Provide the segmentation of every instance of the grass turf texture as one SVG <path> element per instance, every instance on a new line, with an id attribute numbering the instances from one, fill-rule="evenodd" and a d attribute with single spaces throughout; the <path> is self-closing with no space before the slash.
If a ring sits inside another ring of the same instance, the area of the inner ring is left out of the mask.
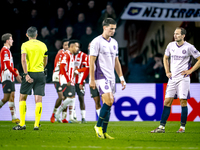
<path id="1" fill-rule="evenodd" d="M 176 150 L 184 149 L 200 149 L 200 122 L 188 122 L 186 128 L 186 133 L 176 133 L 180 126 L 180 122 L 168 122 L 166 128 L 165 133 L 150 133 L 150 131 L 156 128 L 159 124 L 159 122 L 133 122 L 131 121 L 109 122 L 108 133 L 115 138 L 114 140 L 104 139 L 102 140 L 97 138 L 94 130 L 94 126 L 96 122 L 89 122 L 86 124 L 70 124 L 45 122 L 43 121 L 41 122 L 41 126 L 39 131 L 34 131 L 33 129 L 34 121 L 26 121 L 26 130 L 20 131 L 15 131 L 11 129 L 16 125 L 7 121 L 0 121 L 0 149 L 2 150 L 6 149 L 11 150 L 11 149 L 20 150 L 26 149 L 30 150 L 47 149 L 49 150 L 54 149 L 72 150 L 79 149 L 110 149 L 117 149 L 121 150 L 128 149 L 126 150 L 133 149 L 153 149 L 178 149 Z"/>

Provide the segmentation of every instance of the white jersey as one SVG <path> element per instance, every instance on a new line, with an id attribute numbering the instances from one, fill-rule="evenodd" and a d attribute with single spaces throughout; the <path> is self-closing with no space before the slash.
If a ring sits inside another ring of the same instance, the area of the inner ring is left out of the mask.
<path id="1" fill-rule="evenodd" d="M 200 56 L 200 54 L 198 50 L 191 44 L 185 41 L 183 45 L 180 46 L 179 47 L 175 41 L 170 43 L 169 43 L 165 51 L 165 55 L 171 57 L 170 60 L 170 69 L 172 74 L 172 78 L 176 78 L 183 77 L 183 75 L 181 75 L 182 71 L 184 71 L 190 69 L 192 60 L 192 55 L 195 59 Z"/>
<path id="2" fill-rule="evenodd" d="M 102 79 L 106 79 L 115 82 L 115 76 L 114 72 L 115 62 L 115 58 L 118 57 L 118 44 L 116 40 L 110 37 L 109 41 L 108 41 L 101 35 L 100 35 L 94 39 L 93 40 L 91 43 L 90 50 L 90 55 L 92 56 L 96 56 L 97 58 L 95 64 L 95 80 Z"/>

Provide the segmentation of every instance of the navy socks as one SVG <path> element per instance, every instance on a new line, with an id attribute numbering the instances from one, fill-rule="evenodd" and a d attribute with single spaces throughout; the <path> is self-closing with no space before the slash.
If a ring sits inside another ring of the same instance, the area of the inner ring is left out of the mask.
<path id="1" fill-rule="evenodd" d="M 187 121 L 188 107 L 186 106 L 184 107 L 180 107 L 182 108 L 181 115 L 181 126 L 185 127 L 186 121 Z"/>
<path id="2" fill-rule="evenodd" d="M 101 127 L 103 122 L 106 117 L 107 117 L 108 113 L 110 113 L 110 110 L 111 106 L 109 106 L 105 103 L 104 103 L 100 111 L 100 113 L 97 123 L 97 127 Z"/>
<path id="3" fill-rule="evenodd" d="M 165 106 L 164 107 L 163 112 L 161 118 L 160 125 L 165 126 L 165 125 L 170 113 L 171 107 Z"/>

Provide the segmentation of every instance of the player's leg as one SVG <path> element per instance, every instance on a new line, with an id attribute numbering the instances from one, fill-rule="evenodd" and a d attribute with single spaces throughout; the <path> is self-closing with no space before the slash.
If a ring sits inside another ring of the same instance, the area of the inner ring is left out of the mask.
<path id="1" fill-rule="evenodd" d="M 11 81 L 6 80 L 6 81 L 3 82 L 2 85 L 4 96 L 2 100 L 0 100 L 0 108 L 7 102 L 9 101 L 11 93 Z"/>
<path id="2" fill-rule="evenodd" d="M 60 106 L 63 99 L 63 93 L 62 92 L 57 92 L 58 96 L 57 100 L 56 99 L 55 106 L 54 106 L 53 114 L 52 115 L 54 119 L 54 122 L 55 122 L 54 114 L 56 113 L 57 109 Z M 52 121 L 51 121 L 53 123 Z M 52 120 L 52 119 L 51 119 Z"/>
<path id="3" fill-rule="evenodd" d="M 186 77 L 182 79 L 180 83 L 179 81 L 178 90 L 178 91 L 180 99 L 181 109 L 181 125 L 178 131 L 176 132 L 179 133 L 184 133 L 185 131 L 185 127 L 187 119 L 188 111 L 187 103 L 187 99 L 191 98 L 190 97 L 189 95 L 191 94 L 189 94 L 190 88 L 190 78 L 188 77 Z"/>
<path id="4" fill-rule="evenodd" d="M 93 98 L 95 102 L 95 106 L 97 115 L 99 116 L 101 108 L 100 100 L 100 96 L 95 96 L 97 97 L 93 97 Z"/>
<path id="5" fill-rule="evenodd" d="M 166 122 L 170 114 L 171 109 L 171 105 L 174 99 L 174 97 L 176 93 L 177 89 L 176 91 L 176 83 L 172 81 L 171 80 L 170 78 L 168 84 L 166 91 L 165 99 L 164 102 L 164 106 L 161 118 L 160 125 L 159 127 L 154 130 L 151 131 L 151 133 L 165 133 L 165 128 Z"/>
<path id="6" fill-rule="evenodd" d="M 55 114 L 55 118 L 56 118 L 58 122 L 61 122 L 60 115 L 63 110 L 67 108 L 68 105 L 69 107 L 69 118 L 73 120 L 72 116 L 73 118 L 73 115 L 72 114 L 74 102 L 75 102 L 75 87 L 73 86 L 68 86 L 65 84 L 62 86 L 63 90 L 63 94 L 66 98 L 67 97 L 62 103 L 60 107 Z"/>
<path id="7" fill-rule="evenodd" d="M 26 103 L 27 95 L 25 94 L 20 94 L 19 106 L 20 118 L 20 122 L 17 126 L 13 127 L 13 130 L 25 130 L 26 129 L 25 120 L 26 112 L 27 108 L 26 107 Z"/>
<path id="8" fill-rule="evenodd" d="M 34 130 L 39 130 L 39 124 L 42 112 L 42 96 L 40 95 L 35 95 L 35 101 L 36 105 L 35 110 L 35 119 Z"/>
<path id="9" fill-rule="evenodd" d="M 12 122 L 15 123 L 19 123 L 20 121 L 16 116 L 16 110 L 15 106 L 14 99 L 15 92 L 11 92 L 11 93 L 8 104 L 11 114 L 12 118 Z"/>
<path id="10" fill-rule="evenodd" d="M 9 102 L 10 93 L 4 93 L 4 96 L 2 100 L 0 100 L 0 109 L 8 100 Z"/>
<path id="11" fill-rule="evenodd" d="M 187 99 L 180 99 L 181 109 L 181 125 L 178 131 L 176 132 L 179 133 L 184 133 L 185 131 L 185 127 L 187 119 L 188 111 L 187 103 Z"/>
<path id="12" fill-rule="evenodd" d="M 43 72 L 38 72 L 36 73 L 32 73 L 30 74 L 34 81 L 33 87 L 33 91 L 35 96 L 35 105 L 36 103 L 35 112 L 35 119 L 34 130 L 39 130 L 39 124 L 42 112 L 42 97 L 45 96 L 44 90 L 45 88 L 45 76 Z"/>
<path id="13" fill-rule="evenodd" d="M 84 86 L 86 85 L 83 85 L 83 89 L 84 90 L 80 89 L 80 84 L 76 84 L 75 87 L 77 89 L 75 89 L 78 96 L 79 101 L 80 105 L 81 114 L 82 118 L 82 123 L 87 123 L 85 119 L 86 112 L 85 109 L 84 94 L 85 96 L 85 87 Z"/>
<path id="14" fill-rule="evenodd" d="M 98 92 L 97 88 L 94 89 L 90 88 L 90 93 L 92 98 L 94 99 L 95 103 L 96 112 L 99 117 L 101 107 L 100 100 L 99 92 Z"/>

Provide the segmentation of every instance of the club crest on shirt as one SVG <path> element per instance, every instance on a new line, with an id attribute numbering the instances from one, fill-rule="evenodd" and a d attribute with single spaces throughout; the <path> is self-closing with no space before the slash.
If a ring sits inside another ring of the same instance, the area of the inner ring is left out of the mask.
<path id="1" fill-rule="evenodd" d="M 107 85 L 105 85 L 105 89 L 108 90 L 109 88 L 109 86 Z"/>
<path id="2" fill-rule="evenodd" d="M 114 45 L 113 44 L 113 49 L 116 50 L 116 46 Z"/>
<path id="3" fill-rule="evenodd" d="M 182 53 L 185 54 L 186 52 L 186 50 L 183 50 Z"/>

